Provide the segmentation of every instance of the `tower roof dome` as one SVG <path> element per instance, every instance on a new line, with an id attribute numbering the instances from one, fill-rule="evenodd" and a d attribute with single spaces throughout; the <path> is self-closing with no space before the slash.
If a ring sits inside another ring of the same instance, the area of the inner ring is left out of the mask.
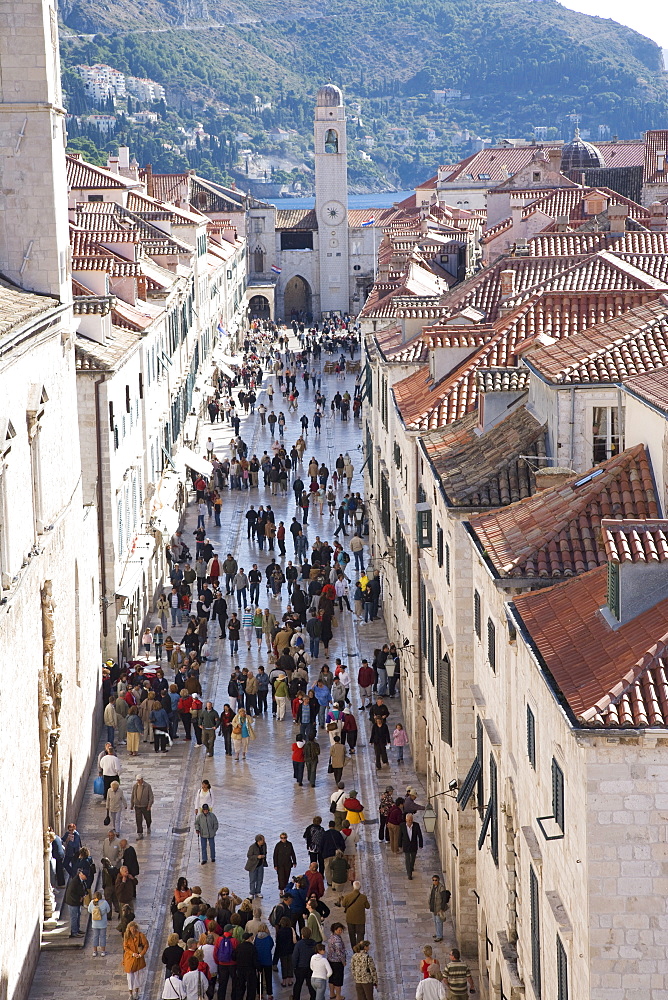
<path id="1" fill-rule="evenodd" d="M 343 106 L 343 95 L 341 89 L 332 84 L 326 84 L 318 90 L 316 98 L 316 106 L 321 107 L 338 107 Z"/>
<path id="2" fill-rule="evenodd" d="M 576 127 L 573 139 L 562 147 L 561 172 L 566 173 L 573 170 L 582 170 L 601 167 L 605 167 L 605 160 L 599 149 L 594 145 L 581 139 L 579 129 Z"/>

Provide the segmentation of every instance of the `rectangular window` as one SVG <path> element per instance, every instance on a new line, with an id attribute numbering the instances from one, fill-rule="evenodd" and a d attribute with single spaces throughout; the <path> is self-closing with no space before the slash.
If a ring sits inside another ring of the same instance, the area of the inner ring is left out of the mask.
<path id="1" fill-rule="evenodd" d="M 395 526 L 395 546 L 396 550 L 395 555 L 397 575 L 400 589 L 402 594 L 407 613 L 411 616 L 412 610 L 412 591 L 411 584 L 412 576 L 411 555 L 399 523 L 397 518 Z"/>
<path id="2" fill-rule="evenodd" d="M 439 567 L 442 567 L 444 563 L 444 536 L 442 527 L 437 522 L 436 531 L 437 562 Z"/>
<path id="3" fill-rule="evenodd" d="M 449 587 L 451 582 L 450 567 L 450 550 L 449 545 L 446 541 L 445 546 L 445 573 L 446 581 Z"/>
<path id="4" fill-rule="evenodd" d="M 397 469 L 401 470 L 402 466 L 402 456 L 400 447 L 395 441 L 393 453 L 394 462 Z"/>
<path id="5" fill-rule="evenodd" d="M 110 432 L 114 432 L 114 409 L 113 402 L 109 402 L 108 406 L 109 410 L 109 428 Z"/>
<path id="6" fill-rule="evenodd" d="M 484 798 L 483 754 L 483 726 L 481 718 L 477 716 L 476 723 L 476 753 L 479 764 L 479 774 L 476 788 L 478 812 L 482 820 L 485 809 L 483 798 Z"/>
<path id="7" fill-rule="evenodd" d="M 430 548 L 432 544 L 432 510 L 427 504 L 421 503 L 417 505 L 417 519 L 416 523 L 417 539 L 417 544 L 419 548 Z"/>
<path id="8" fill-rule="evenodd" d="M 374 463 L 373 442 L 370 427 L 367 423 L 366 428 L 366 449 L 367 466 L 370 486 L 373 487 L 374 483 Z"/>
<path id="9" fill-rule="evenodd" d="M 431 682 L 434 683 L 434 623 L 433 608 L 431 602 L 428 602 L 427 607 L 427 663 L 428 675 Z"/>
<path id="10" fill-rule="evenodd" d="M 612 615 L 619 621 L 620 619 L 620 585 L 619 564 L 615 562 L 608 562 L 607 573 L 607 601 L 608 607 Z"/>
<path id="11" fill-rule="evenodd" d="M 130 386 L 126 384 L 125 389 L 125 404 L 126 412 L 129 413 L 131 412 L 131 403 L 130 390 Z"/>
<path id="12" fill-rule="evenodd" d="M 497 781 L 497 767 L 496 762 L 492 754 L 490 754 L 489 765 L 490 795 L 491 810 L 490 823 L 490 849 L 494 862 L 498 867 L 498 804 Z"/>
<path id="13" fill-rule="evenodd" d="M 557 824 L 562 832 L 564 831 L 564 778 L 563 771 L 557 762 L 553 757 L 552 762 L 552 803 L 553 815 Z"/>
<path id="14" fill-rule="evenodd" d="M 381 522 L 386 535 L 389 539 L 390 535 L 390 489 L 388 480 L 386 474 L 381 472 L 380 483 L 380 508 Z"/>
<path id="15" fill-rule="evenodd" d="M 139 399 L 143 399 L 144 392 L 143 375 L 140 371 L 138 377 Z M 137 405 L 138 407 L 138 402 Z"/>
<path id="16" fill-rule="evenodd" d="M 533 989 L 537 1000 L 541 999 L 541 964 L 540 931 L 539 891 L 538 882 L 534 871 L 531 867 L 529 872 L 530 880 L 530 927 L 531 949 L 531 969 Z"/>
<path id="17" fill-rule="evenodd" d="M 451 674 L 451 663 L 448 653 L 443 653 L 441 633 L 437 628 L 436 633 L 437 688 L 437 698 L 440 711 L 441 733 L 441 739 L 452 746 L 452 713 Z"/>
<path id="18" fill-rule="evenodd" d="M 280 233 L 281 247 L 281 251 L 292 250 L 313 250 L 313 233 L 310 231 L 283 231 Z"/>
<path id="19" fill-rule="evenodd" d="M 422 657 L 426 657 L 426 651 L 427 645 L 426 632 L 427 628 L 426 621 L 426 589 L 424 583 L 420 580 L 420 644 Z"/>
<path id="20" fill-rule="evenodd" d="M 533 712 L 529 705 L 526 706 L 526 725 L 527 747 L 527 755 L 531 765 L 535 770 L 536 764 L 536 749 L 535 740 L 536 736 L 535 729 L 535 717 Z"/>
<path id="21" fill-rule="evenodd" d="M 474 594 L 474 628 L 476 636 L 480 641 L 481 637 L 481 597 L 479 592 L 475 589 Z"/>
<path id="22" fill-rule="evenodd" d="M 620 453 L 620 442 L 619 411 L 617 407 L 594 407 L 592 417 L 593 464 L 602 462 Z"/>
<path id="23" fill-rule="evenodd" d="M 496 672 L 496 651 L 495 626 L 491 618 L 488 618 L 487 623 L 487 655 L 488 661 L 493 672 Z"/>
<path id="24" fill-rule="evenodd" d="M 569 1000 L 568 979 L 568 964 L 566 952 L 559 936 L 557 935 L 556 943 L 557 965 L 557 1000 Z"/>

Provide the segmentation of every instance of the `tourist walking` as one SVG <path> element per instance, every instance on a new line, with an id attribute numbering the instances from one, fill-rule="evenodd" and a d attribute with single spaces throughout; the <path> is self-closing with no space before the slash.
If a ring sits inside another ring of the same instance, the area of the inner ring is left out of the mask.
<path id="1" fill-rule="evenodd" d="M 378 986 L 378 977 L 374 961 L 369 953 L 370 941 L 364 940 L 354 946 L 351 964 L 351 970 L 356 989 L 357 1000 L 373 1000 L 373 989 Z"/>
<path id="2" fill-rule="evenodd" d="M 267 845 L 263 834 L 257 834 L 253 843 L 248 849 L 245 869 L 249 874 L 249 889 L 251 898 L 263 898 L 260 891 L 262 887 L 264 875 L 264 869 L 268 866 L 267 859 Z"/>
<path id="3" fill-rule="evenodd" d="M 146 824 L 147 835 L 151 833 L 152 816 L 151 812 L 154 801 L 152 786 L 144 780 L 141 772 L 136 775 L 136 779 L 132 789 L 130 806 L 135 812 L 137 835 L 137 839 L 143 839 L 143 824 Z"/>
<path id="4" fill-rule="evenodd" d="M 208 858 L 208 852 L 210 852 L 212 862 L 216 862 L 215 851 L 215 837 L 219 827 L 219 822 L 216 816 L 210 808 L 205 801 L 200 811 L 196 817 L 194 827 L 199 840 L 201 852 L 201 865 L 207 864 Z"/>

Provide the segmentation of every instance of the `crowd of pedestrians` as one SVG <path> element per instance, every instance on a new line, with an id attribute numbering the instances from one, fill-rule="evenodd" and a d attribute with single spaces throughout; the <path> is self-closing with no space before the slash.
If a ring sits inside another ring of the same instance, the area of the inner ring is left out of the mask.
<path id="1" fill-rule="evenodd" d="M 319 330 L 294 324 L 292 338 L 270 324 L 255 324 L 246 342 L 244 359 L 233 377 L 217 370 L 207 407 L 211 425 L 227 422 L 234 433 L 226 455 L 208 437 L 205 448 L 212 474 L 191 476 L 198 521 L 193 534 L 176 530 L 166 550 L 171 584 L 157 602 L 158 624 L 140 635 L 144 658 L 120 668 L 109 661 L 104 672 L 105 747 L 98 761 L 108 829 L 100 853 L 101 879 L 95 884 L 96 869 L 73 824 L 52 843 L 56 869 L 65 880 L 72 935 L 80 935 L 80 908 L 88 906 L 93 957 L 105 957 L 108 921 L 114 920 L 123 937 L 123 963 L 131 999 L 142 992 L 149 944 L 134 918 L 140 872 L 135 849 L 120 834 L 133 813 L 137 840 L 151 835 L 153 790 L 136 766 L 128 794 L 120 755 L 167 754 L 177 739 L 202 746 L 209 759 L 221 752 L 235 764 L 253 760 L 253 745 L 269 717 L 294 730 L 290 752 L 295 788 L 332 781 L 328 818 L 315 815 L 304 831 L 283 832 L 273 845 L 259 832 L 247 846 L 245 869 L 249 887 L 241 893 L 241 871 L 236 875 L 236 893 L 223 886 L 214 898 L 180 876 L 170 901 L 172 929 L 161 956 L 165 971 L 162 1000 L 241 1000 L 272 999 L 279 986 L 299 1000 L 305 987 L 311 1000 L 340 1000 L 347 968 L 359 1000 L 371 1000 L 379 983 L 377 959 L 366 925 L 370 909 L 381 904 L 358 877 L 357 844 L 366 814 L 356 788 L 344 780 L 346 764 L 357 755 L 359 734 L 373 751 L 376 769 L 389 768 L 389 753 L 402 764 L 408 736 L 399 722 L 389 731 L 387 700 L 399 697 L 400 657 L 393 643 L 381 645 L 355 670 L 328 650 L 345 614 L 360 627 L 380 617 L 382 586 L 380 572 L 365 563 L 367 512 L 363 496 L 351 488 L 356 467 L 349 452 L 339 453 L 330 470 L 319 448 L 319 435 L 328 420 L 354 421 L 362 412 L 361 380 L 357 376 L 352 396 L 338 388 L 328 403 L 321 366 L 323 352 L 331 358 L 337 380 L 359 348 L 357 334 L 338 321 Z M 412 880 L 423 838 L 414 788 L 397 797 L 389 785 L 379 803 L 379 838 L 404 857 L 407 879 Z M 241 837 L 248 818 L 219 813 L 226 796 L 205 778 L 197 795 L 194 823 L 201 866 L 216 864 L 218 835 Z M 226 491 L 247 491 L 242 521 L 254 561 L 242 563 L 236 552 L 218 551 L 208 536 L 207 525 L 219 526 Z M 415 994 L 421 1000 L 462 996 L 473 985 L 468 968 L 454 951 L 444 968 L 430 960 Z M 217 706 L 202 694 L 218 640 L 218 668 L 227 673 L 227 698 Z M 435 928 L 434 940 L 440 943 L 450 896 L 437 875 L 428 901 Z M 253 452 L 240 435 L 242 414 L 255 415 L 263 448 Z M 273 868 L 281 901 L 269 910 L 262 905 L 264 877 Z M 272 506 L 273 497 L 294 498 L 294 515 L 281 520 Z M 300 412 L 298 438 L 289 445 L 286 414 Z"/>

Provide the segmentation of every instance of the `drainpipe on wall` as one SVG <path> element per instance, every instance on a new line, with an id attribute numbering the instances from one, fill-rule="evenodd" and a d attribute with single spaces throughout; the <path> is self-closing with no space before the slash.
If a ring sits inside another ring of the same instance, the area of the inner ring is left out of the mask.
<path id="1" fill-rule="evenodd" d="M 569 468 L 574 469 L 574 436 L 575 414 L 575 391 L 574 387 L 571 387 L 570 392 L 570 416 L 569 453 Z"/>

